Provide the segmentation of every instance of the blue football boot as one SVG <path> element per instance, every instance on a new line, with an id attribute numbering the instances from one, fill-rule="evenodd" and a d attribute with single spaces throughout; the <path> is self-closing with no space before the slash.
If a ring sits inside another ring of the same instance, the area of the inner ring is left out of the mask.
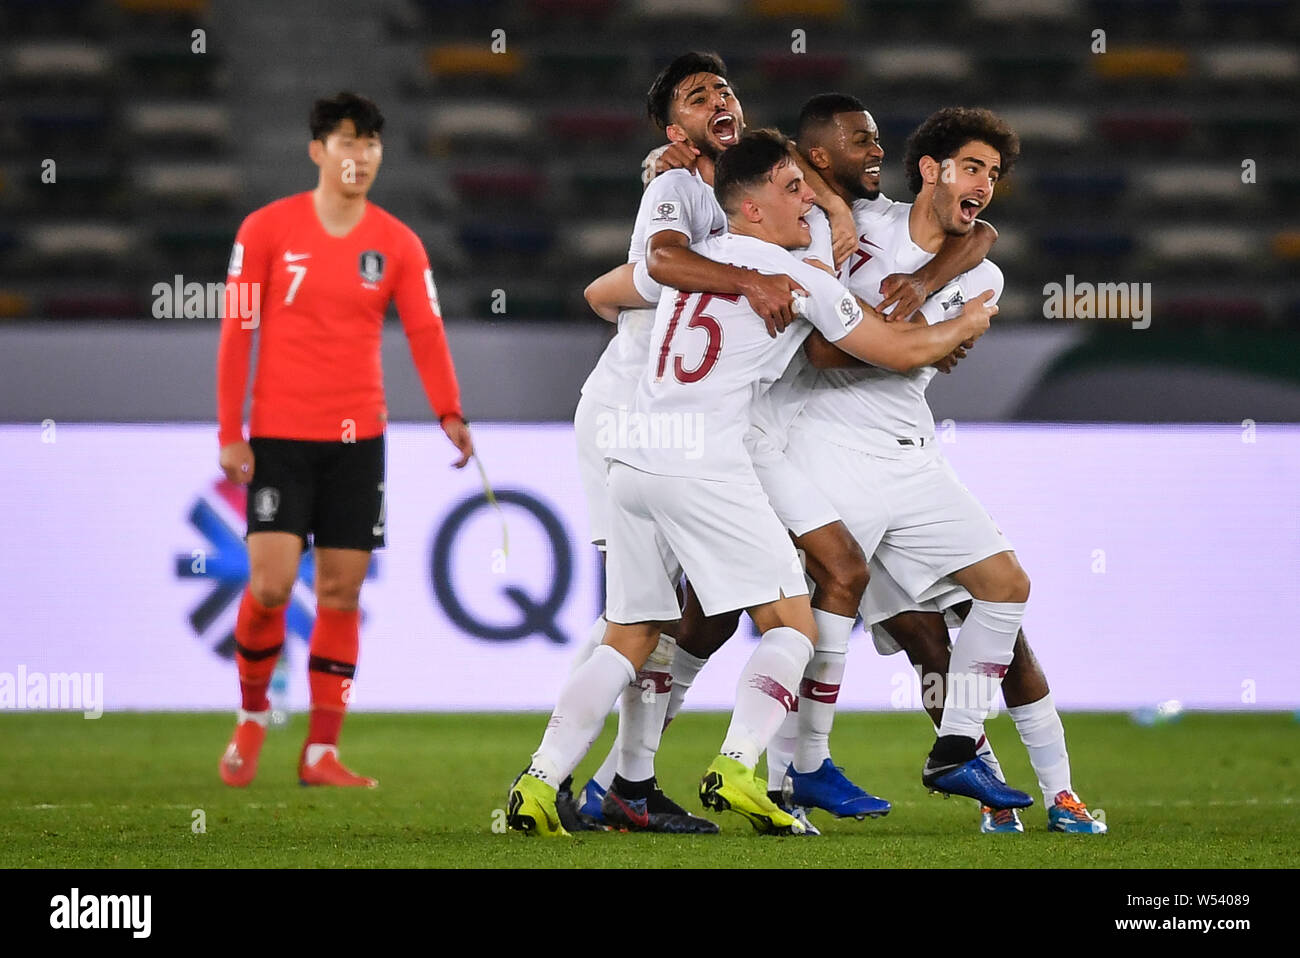
<path id="1" fill-rule="evenodd" d="M 837 817 L 858 819 L 883 817 L 889 813 L 892 807 L 889 801 L 870 795 L 846 777 L 841 769 L 828 757 L 817 770 L 809 773 L 799 773 L 791 766 L 787 774 L 791 785 L 790 804 L 794 806 L 815 807 L 829 812 Z"/>

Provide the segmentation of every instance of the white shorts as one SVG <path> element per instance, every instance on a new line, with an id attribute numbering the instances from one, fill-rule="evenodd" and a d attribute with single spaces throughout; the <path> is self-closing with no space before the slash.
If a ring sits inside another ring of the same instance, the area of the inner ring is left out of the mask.
<path id="1" fill-rule="evenodd" d="M 614 460 L 609 468 L 610 520 L 607 543 L 607 620 L 621 624 L 679 619 L 677 585 L 683 571 L 687 575 L 707 616 L 748 608 L 789 596 L 808 594 L 803 571 L 792 542 L 759 485 L 659 475 L 644 472 Z"/>
<path id="2" fill-rule="evenodd" d="M 881 623 L 903 612 L 912 611 L 944 613 L 953 606 L 970 598 L 970 593 L 949 578 L 947 581 L 951 589 L 931 601 L 919 602 L 903 590 L 879 561 L 873 557 L 869 562 L 870 581 L 860 605 L 863 627 L 869 630 L 876 649 L 881 655 L 891 655 L 902 649 L 882 627 Z M 947 613 L 947 623 L 951 629 L 958 626 L 960 621 L 951 613 Z"/>
<path id="3" fill-rule="evenodd" d="M 883 458 L 831 442 L 798 428 L 792 429 L 785 455 L 822 489 L 866 554 L 875 557 L 906 595 L 923 604 L 951 592 L 954 584 L 945 577 L 990 556 L 1013 549 L 1010 543 L 936 448 L 901 449 L 898 457 Z"/>
<path id="4" fill-rule="evenodd" d="M 752 427 L 745 436 L 745 443 L 760 482 L 773 510 L 788 530 L 797 537 L 839 520 L 839 514 L 817 487 L 792 464 L 784 453 L 776 448 L 766 433 Z"/>
<path id="5" fill-rule="evenodd" d="M 601 422 L 610 422 L 602 416 L 618 417 L 618 409 L 584 395 L 580 397 L 575 413 L 574 423 L 577 445 L 580 477 L 587 504 L 590 541 L 603 549 L 607 537 L 609 506 L 607 486 L 607 460 L 598 440 Z"/>

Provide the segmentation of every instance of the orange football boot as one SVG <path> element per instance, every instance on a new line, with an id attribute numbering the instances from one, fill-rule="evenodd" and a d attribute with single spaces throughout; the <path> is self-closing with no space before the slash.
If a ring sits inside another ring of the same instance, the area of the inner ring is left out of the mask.
<path id="1" fill-rule="evenodd" d="M 250 720 L 246 720 L 238 724 L 233 736 L 219 763 L 220 776 L 224 783 L 233 787 L 246 787 L 251 783 L 256 775 L 260 753 L 266 734 L 266 728 L 257 722 Z"/>
<path id="2" fill-rule="evenodd" d="M 329 750 L 313 765 L 305 765 L 306 745 L 299 762 L 299 781 L 302 786 L 329 786 L 374 788 L 379 784 L 375 779 L 355 774 L 341 764 L 334 749 Z"/>

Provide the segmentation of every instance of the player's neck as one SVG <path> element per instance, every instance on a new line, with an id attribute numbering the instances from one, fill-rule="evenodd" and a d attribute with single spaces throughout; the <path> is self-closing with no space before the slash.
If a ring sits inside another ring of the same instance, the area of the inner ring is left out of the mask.
<path id="1" fill-rule="evenodd" d="M 728 220 L 728 231 L 734 234 L 754 238 L 761 241 L 781 245 L 769 237 L 761 224 L 755 224 L 744 220 L 734 221 Z"/>
<path id="2" fill-rule="evenodd" d="M 366 199 L 364 194 L 350 197 L 327 191 L 319 185 L 312 193 L 313 204 L 317 217 L 326 233 L 335 237 L 344 237 L 359 224 L 365 213 Z"/>
<path id="3" fill-rule="evenodd" d="M 924 193 L 916 198 L 909 213 L 909 234 L 912 242 L 927 252 L 937 253 L 942 245 L 945 233 L 933 207 L 932 198 Z"/>

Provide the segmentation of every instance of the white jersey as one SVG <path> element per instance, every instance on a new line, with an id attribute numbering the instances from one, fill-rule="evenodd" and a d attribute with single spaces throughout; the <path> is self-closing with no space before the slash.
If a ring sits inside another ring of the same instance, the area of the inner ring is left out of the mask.
<path id="1" fill-rule="evenodd" d="M 795 421 L 796 425 L 840 445 L 882 455 L 899 455 L 901 445 L 920 444 L 917 440 L 934 441 L 934 422 L 924 392 L 937 370 L 930 365 L 904 374 L 874 367 L 822 370 Z M 883 298 L 879 289 L 881 281 L 891 273 L 912 273 L 935 255 L 914 244 L 909 231 L 910 204 L 892 203 L 881 217 L 870 211 L 862 218 L 855 214 L 864 243 L 851 257 L 841 276 L 850 290 L 868 304 L 877 305 Z M 987 259 L 926 300 L 920 312 L 930 324 L 959 316 L 964 301 L 992 288 L 995 303 L 1003 288 L 1002 272 Z"/>
<path id="2" fill-rule="evenodd" d="M 798 414 L 814 386 L 818 372 L 807 359 L 803 351 L 798 351 L 786 371 L 766 393 L 755 402 L 752 417 L 753 425 L 764 433 L 778 450 L 784 449 L 789 426 Z M 831 228 L 826 214 L 815 206 L 805 218 L 809 224 L 813 239 L 808 248 L 792 252 L 799 259 L 816 259 L 834 270 Z M 874 199 L 857 199 L 851 207 L 860 234 L 859 241 L 865 242 L 864 225 L 883 215 L 895 203 L 881 193 Z M 849 268 L 847 263 L 845 269 L 839 273 L 842 284 Z"/>
<path id="3" fill-rule="evenodd" d="M 832 276 L 795 258 L 788 250 L 752 237 L 729 233 L 697 244 L 693 249 L 707 258 L 772 274 L 789 274 L 811 294 L 804 306 L 805 315 L 774 339 L 768 335 L 765 325 L 742 297 L 664 290 L 656 313 L 651 340 L 627 419 L 601 441 L 608 457 L 648 473 L 754 484 L 759 483 L 744 442 L 754 402 L 786 368 L 814 326 L 831 342 L 840 340 L 863 318 L 859 304 Z"/>
<path id="4" fill-rule="evenodd" d="M 712 188 L 692 171 L 673 169 L 655 178 L 643 194 L 629 246 L 627 263 L 644 264 L 649 240 L 660 231 L 671 230 L 685 234 L 692 245 L 726 230 L 726 216 L 716 201 Z M 618 330 L 582 387 L 581 393 L 613 407 L 628 405 L 650 348 L 650 332 L 654 322 L 655 308 L 623 310 L 618 316 Z M 660 288 L 648 275 L 638 275 L 637 288 L 643 297 L 653 302 L 658 300 Z"/>

